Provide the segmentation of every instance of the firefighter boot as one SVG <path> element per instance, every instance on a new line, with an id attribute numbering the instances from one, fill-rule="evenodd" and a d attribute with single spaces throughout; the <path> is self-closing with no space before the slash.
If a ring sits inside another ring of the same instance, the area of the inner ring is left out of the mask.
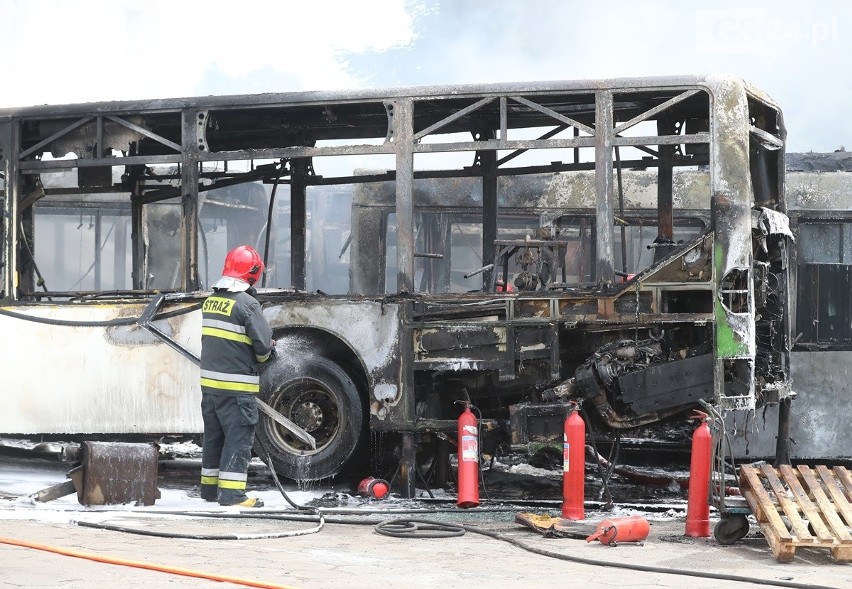
<path id="1" fill-rule="evenodd" d="M 264 506 L 264 502 L 258 498 L 249 498 L 237 504 L 242 507 L 253 508 L 260 508 Z"/>
<path id="2" fill-rule="evenodd" d="M 218 489 L 217 485 L 201 484 L 200 496 L 204 501 L 213 502 L 217 502 Z"/>
<path id="3" fill-rule="evenodd" d="M 234 503 L 220 503 L 220 505 L 228 507 L 260 508 L 264 506 L 264 502 L 258 498 L 247 498 L 241 501 Z"/>

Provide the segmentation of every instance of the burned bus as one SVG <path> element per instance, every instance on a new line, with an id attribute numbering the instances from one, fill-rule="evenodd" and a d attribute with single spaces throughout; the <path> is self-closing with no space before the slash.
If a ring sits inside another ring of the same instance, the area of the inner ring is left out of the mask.
<path id="1" fill-rule="evenodd" d="M 276 358 L 261 374 L 264 413 L 255 444 L 279 474 L 295 479 L 323 479 L 358 464 L 372 432 L 398 436 L 401 484 L 411 494 L 423 450 L 447 452 L 437 440 L 454 430 L 462 402 L 477 406 L 483 431 L 502 432 L 520 443 L 532 434 L 549 435 L 570 401 L 579 402 L 606 427 L 619 432 L 681 416 L 703 401 L 735 413 L 778 402 L 782 424 L 789 412 L 791 324 L 789 275 L 791 239 L 785 200 L 785 134 L 781 111 L 769 97 L 740 80 L 717 77 L 672 77 L 208 97 L 34 107 L 0 111 L 0 155 L 3 170 L 2 289 L 3 371 L 12 387 L 0 400 L 0 434 L 131 435 L 199 433 L 200 306 L 229 248 L 247 242 L 263 253 L 269 267 L 258 294 L 277 341 Z M 778 436 L 778 456 L 788 453 L 785 438 Z"/>
<path id="2" fill-rule="evenodd" d="M 852 419 L 852 393 L 847 365 L 852 349 L 852 153 L 841 150 L 831 153 L 796 153 L 787 155 L 786 191 L 791 229 L 795 239 L 791 257 L 790 289 L 794 303 L 790 310 L 793 338 L 791 342 L 790 373 L 795 399 L 788 409 L 778 405 L 768 405 L 754 412 L 732 413 L 728 418 L 734 453 L 742 458 L 763 458 L 772 456 L 776 436 L 790 439 L 789 450 L 792 458 L 805 461 L 848 462 L 852 457 L 847 435 L 848 425 Z M 789 414 L 779 421 L 780 409 L 789 410 Z"/>

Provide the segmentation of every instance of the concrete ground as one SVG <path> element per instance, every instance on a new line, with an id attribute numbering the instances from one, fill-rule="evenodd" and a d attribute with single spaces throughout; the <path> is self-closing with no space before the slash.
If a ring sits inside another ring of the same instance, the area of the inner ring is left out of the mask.
<path id="1" fill-rule="evenodd" d="M 718 544 L 713 538 L 684 538 L 685 501 L 678 487 L 661 491 L 619 488 L 618 497 L 640 502 L 632 508 L 622 503 L 608 514 L 587 506 L 586 519 L 570 538 L 548 538 L 514 522 L 518 510 L 559 516 L 560 481 L 512 473 L 501 488 L 493 472 L 488 487 L 503 494 L 531 488 L 537 507 L 511 507 L 495 503 L 474 510 L 455 510 L 452 495 L 443 494 L 447 502 L 393 499 L 374 503 L 349 495 L 352 491 L 341 484 L 333 488 L 286 489 L 295 502 L 329 507 L 328 522 L 318 533 L 272 538 L 267 537 L 317 528 L 313 522 L 276 519 L 192 517 L 173 513 L 208 510 L 208 515 L 240 514 L 236 508 L 223 508 L 200 501 L 197 490 L 198 463 L 192 462 L 177 469 L 161 467 L 158 487 L 162 495 L 153 506 L 136 508 L 130 505 L 101 508 L 80 506 L 74 494 L 41 504 L 30 500 L 31 493 L 66 480 L 67 465 L 51 460 L 0 454 L 0 588 L 110 589 L 114 587 L 295 587 L 305 589 L 327 589 L 360 587 L 455 588 L 579 587 L 604 585 L 631 588 L 689 588 L 750 587 L 758 583 L 685 576 L 674 572 L 716 573 L 756 579 L 764 586 L 852 588 L 852 565 L 834 563 L 827 550 L 797 548 L 793 563 L 777 563 L 756 524 L 746 538 L 729 547 Z M 404 517 L 448 521 L 502 534 L 511 542 L 468 531 L 462 536 L 436 539 L 387 537 L 376 532 L 373 525 L 333 523 L 338 519 L 380 521 Z M 641 513 L 651 522 L 650 535 L 643 543 L 611 547 L 582 539 L 604 518 Z M 250 470 L 251 495 L 262 497 L 268 506 L 248 513 L 269 516 L 295 513 L 260 467 Z M 76 521 L 162 533 L 241 537 L 227 540 L 167 538 L 79 526 Z M 143 562 L 153 568 L 141 568 L 48 552 L 33 545 L 89 555 L 95 559 Z M 153 569 L 171 567 L 197 573 L 201 579 Z M 238 577 L 247 583 L 221 582 L 204 577 Z M 614 564 L 647 567 L 644 571 L 618 567 Z M 559 560 L 559 555 L 582 559 L 586 562 Z M 421 510 L 415 513 L 399 514 L 399 510 Z M 29 546 L 11 545 L 7 541 L 19 541 Z M 515 505 L 525 504 L 516 496 Z"/>
<path id="2" fill-rule="evenodd" d="M 319 533 L 275 539 L 239 540 L 192 540 L 163 538 L 81 527 L 65 521 L 31 520 L 22 512 L 19 519 L 0 519 L 0 536 L 105 557 L 135 561 L 251 580 L 255 586 L 324 589 L 363 587 L 447 588 L 476 586 L 491 589 L 526 587 L 579 587 L 605 585 L 625 587 L 690 588 L 748 587 L 756 584 L 614 568 L 608 562 L 761 578 L 763 585 L 852 587 L 852 565 L 834 563 L 826 550 L 798 549 L 793 563 L 778 564 L 756 527 L 744 541 L 722 547 L 713 539 L 684 539 L 682 519 L 652 521 L 650 536 L 640 545 L 622 544 L 614 548 L 580 539 L 546 538 L 513 522 L 513 513 L 466 513 L 462 515 L 442 513 L 407 517 L 449 518 L 500 532 L 530 548 L 597 561 L 600 566 L 568 562 L 528 551 L 505 541 L 469 532 L 459 537 L 435 539 L 386 537 L 377 533 L 371 525 L 326 524 Z M 88 589 L 95 587 L 234 587 L 245 586 L 99 562 L 0 543 L 1 587 Z M 308 522 L 184 518 L 122 512 L 109 522 L 142 529 L 197 534 L 261 534 L 314 527 Z M 589 528 L 604 515 L 589 513 Z"/>

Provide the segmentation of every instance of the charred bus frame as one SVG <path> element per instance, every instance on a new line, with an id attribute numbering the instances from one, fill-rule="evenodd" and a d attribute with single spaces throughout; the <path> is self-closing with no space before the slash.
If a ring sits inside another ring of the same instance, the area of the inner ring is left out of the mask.
<path id="1" fill-rule="evenodd" d="M 293 478 L 326 478 L 352 463 L 370 430 L 402 433 L 401 478 L 408 493 L 414 490 L 417 442 L 454 425 L 454 402 L 466 394 L 484 407 L 484 422 L 496 426 L 519 401 L 589 399 L 611 428 L 633 427 L 685 411 L 700 398 L 730 410 L 787 400 L 789 347 L 788 234 L 784 196 L 784 129 L 781 111 L 768 97 L 737 79 L 706 77 L 678 77 L 192 98 L 37 107 L 0 111 L 0 144 L 3 174 L 2 326 L 17 335 L 6 342 L 3 357 L 11 360 L 46 341 L 49 352 L 67 356 L 2 400 L 0 431 L 8 433 L 197 433 L 197 370 L 161 344 L 193 354 L 199 347 L 197 302 L 207 288 L 199 269 L 218 263 L 204 255 L 204 220 L 213 206 L 212 191 L 258 181 L 290 189 L 290 284 L 271 284 L 260 294 L 278 339 L 289 344 L 287 361 L 264 372 L 264 397 L 274 407 L 322 439 L 316 451 L 305 447 L 272 421 L 261 425 L 257 438 L 279 472 Z M 368 241 L 385 238 L 353 227 L 350 294 L 335 296 L 306 292 L 306 195 L 310 186 L 373 184 L 391 181 L 395 219 L 395 293 L 386 293 L 377 277 Z M 35 262 L 41 236 L 35 235 L 35 209 L 84 195 L 129 210 L 130 289 L 47 291 Z M 430 178 L 476 178 L 482 204 L 471 209 L 481 221 L 481 286 L 469 294 L 417 292 L 416 259 L 439 259 L 440 252 L 417 251 L 415 185 Z M 518 240 L 499 239 L 498 228 L 507 181 L 584 170 L 591 184 L 594 233 L 587 274 L 573 282 L 566 280 L 567 245 L 559 239 L 560 218 L 551 217 L 546 231 Z M 616 226 L 632 196 L 621 194 L 623 170 L 656 170 L 657 191 L 650 209 L 656 227 L 653 264 L 632 276 L 616 262 Z M 161 244 L 152 231 L 153 210 L 161 202 L 180 207 L 170 229 L 176 265 L 162 312 L 150 318 L 160 335 L 150 340 L 132 327 L 158 289 L 149 282 L 152 252 Z M 680 243 L 675 240 L 674 168 L 700 169 L 706 176 L 706 228 L 699 236 Z M 320 159 L 353 157 L 390 157 L 392 171 L 317 174 Z M 536 265 L 538 281 L 507 276 L 508 258 L 522 251 Z M 243 238 L 263 245 L 273 231 L 272 212 L 244 231 Z M 462 155 L 463 162 L 439 168 L 414 164 L 435 154 Z M 70 185 L 51 185 L 52 176 L 77 172 Z M 686 378 L 690 387 L 666 386 L 656 393 L 660 381 Z M 498 279 L 515 282 L 516 292 L 495 292 Z M 558 156 L 521 165 L 524 155 Z M 784 458 L 787 443 L 779 436 L 778 456 Z M 68 374 L 86 365 L 77 383 Z M 544 253 L 552 271 L 540 272 Z M 230 205 L 258 211 L 241 200 Z"/>

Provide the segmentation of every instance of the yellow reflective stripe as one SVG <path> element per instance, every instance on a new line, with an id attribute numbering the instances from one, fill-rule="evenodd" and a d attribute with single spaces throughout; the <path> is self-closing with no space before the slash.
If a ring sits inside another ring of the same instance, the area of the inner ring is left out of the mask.
<path id="1" fill-rule="evenodd" d="M 220 477 L 224 480 L 239 481 L 247 481 L 247 473 L 243 472 L 222 472 Z"/>
<path id="2" fill-rule="evenodd" d="M 246 481 L 238 481 L 224 480 L 220 479 L 218 484 L 219 488 L 231 489 L 236 490 L 244 490 L 246 487 Z"/>
<path id="3" fill-rule="evenodd" d="M 230 382 L 241 382 L 246 383 L 257 384 L 261 381 L 259 375 L 238 374 L 201 369 L 200 373 L 200 377 L 217 381 Z M 214 472 L 205 472 L 202 468 L 202 474 L 210 475 L 219 473 L 218 469 Z"/>
<path id="4" fill-rule="evenodd" d="M 236 324 L 231 322 L 208 318 L 202 318 L 202 327 L 209 327 L 218 328 L 237 333 L 245 334 L 246 330 L 244 326 Z"/>
<path id="5" fill-rule="evenodd" d="M 201 385 L 207 387 L 225 390 L 253 393 L 258 393 L 260 390 L 260 385 L 255 383 L 247 383 L 227 381 L 222 381 L 205 378 L 201 378 Z"/>
<path id="6" fill-rule="evenodd" d="M 211 485 L 216 486 L 218 482 L 218 477 L 214 476 L 201 476 L 201 484 L 204 485 Z"/>
<path id="7" fill-rule="evenodd" d="M 246 335 L 234 333 L 226 330 L 209 327 L 202 327 L 202 335 L 206 335 L 243 343 L 251 345 L 252 341 L 250 337 Z"/>

